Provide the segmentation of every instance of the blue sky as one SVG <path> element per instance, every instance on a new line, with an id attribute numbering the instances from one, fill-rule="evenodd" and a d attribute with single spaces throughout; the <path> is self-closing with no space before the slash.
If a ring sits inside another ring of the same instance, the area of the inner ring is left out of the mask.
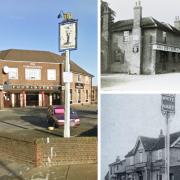
<path id="1" fill-rule="evenodd" d="M 5 1 L 1 1 L 0 10 L 0 20 L 1 24 L 0 29 L 0 50 L 11 49 L 9 48 L 19 49 L 42 50 L 52 51 L 53 52 L 58 53 L 58 24 L 60 20 L 56 18 L 61 9 L 65 12 L 72 12 L 75 19 L 78 19 L 78 50 L 76 50 L 71 52 L 71 59 L 82 67 L 90 73 L 97 77 L 97 0 L 75 0 L 77 1 L 69 0 L 33 0 L 29 1 L 21 0 L 7 0 Z M 95 76 L 94 80 L 94 84 L 97 84 L 97 80 Z"/>

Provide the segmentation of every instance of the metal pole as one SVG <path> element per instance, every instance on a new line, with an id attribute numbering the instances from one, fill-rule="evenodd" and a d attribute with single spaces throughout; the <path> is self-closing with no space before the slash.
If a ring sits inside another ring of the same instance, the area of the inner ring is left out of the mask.
<path id="1" fill-rule="evenodd" d="M 170 156 L 169 149 L 170 151 L 169 147 L 170 149 L 170 143 L 169 128 L 169 112 L 167 112 L 166 115 L 166 129 L 165 144 L 165 174 L 166 180 L 169 180 L 169 176 L 170 162 Z"/>
<path id="2" fill-rule="evenodd" d="M 70 82 L 65 82 L 65 115 L 64 130 L 64 136 L 65 138 L 69 138 L 70 136 Z M 70 56 L 70 51 L 68 50 L 65 51 L 66 55 L 65 68 L 65 72 L 70 72 L 70 62 L 69 64 Z"/>

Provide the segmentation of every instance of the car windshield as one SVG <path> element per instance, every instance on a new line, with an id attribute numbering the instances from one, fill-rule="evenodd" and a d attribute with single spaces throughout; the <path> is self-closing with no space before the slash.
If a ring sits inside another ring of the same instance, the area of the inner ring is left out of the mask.
<path id="1" fill-rule="evenodd" d="M 55 110 L 54 108 L 54 113 L 57 114 L 64 114 L 64 109 L 62 109 L 56 108 Z"/>

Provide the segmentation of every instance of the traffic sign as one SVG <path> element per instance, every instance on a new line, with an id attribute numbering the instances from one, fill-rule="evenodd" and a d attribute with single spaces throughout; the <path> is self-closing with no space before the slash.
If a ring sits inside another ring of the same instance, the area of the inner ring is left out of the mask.
<path id="1" fill-rule="evenodd" d="M 175 113 L 175 95 L 173 94 L 162 94 L 161 106 L 161 110 L 164 115 L 164 112 Z"/>

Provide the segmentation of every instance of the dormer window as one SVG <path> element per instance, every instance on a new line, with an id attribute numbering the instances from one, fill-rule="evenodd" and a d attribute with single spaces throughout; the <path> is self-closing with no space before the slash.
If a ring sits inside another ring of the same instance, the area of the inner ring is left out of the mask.
<path id="1" fill-rule="evenodd" d="M 130 158 L 130 165 L 133 165 L 134 163 L 134 157 L 132 155 Z"/>
<path id="2" fill-rule="evenodd" d="M 82 77 L 79 73 L 77 77 L 77 82 L 82 82 Z"/>
<path id="3" fill-rule="evenodd" d="M 139 152 L 139 162 L 142 163 L 143 161 L 143 153 L 141 152 Z"/>

